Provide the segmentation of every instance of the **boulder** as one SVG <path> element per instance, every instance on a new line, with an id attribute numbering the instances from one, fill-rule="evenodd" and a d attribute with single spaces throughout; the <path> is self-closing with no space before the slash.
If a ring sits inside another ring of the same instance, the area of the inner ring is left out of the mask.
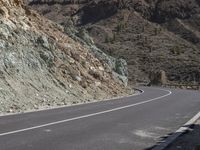
<path id="1" fill-rule="evenodd" d="M 43 46 L 45 48 L 49 49 L 50 48 L 49 43 L 47 37 L 43 36 L 40 36 L 37 41 L 37 42 Z"/>

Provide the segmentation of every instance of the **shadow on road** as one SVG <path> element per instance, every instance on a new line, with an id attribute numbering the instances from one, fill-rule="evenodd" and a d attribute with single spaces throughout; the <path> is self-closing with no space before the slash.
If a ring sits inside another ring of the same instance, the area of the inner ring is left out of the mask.
<path id="1" fill-rule="evenodd" d="M 190 129 L 183 133 L 171 144 L 164 150 L 200 150 L 200 124 L 194 124 L 188 128 Z M 171 133 L 167 135 L 160 138 L 159 142 L 157 142 L 154 146 L 144 149 L 145 150 L 160 150 L 157 148 L 160 148 L 166 144 L 168 140 L 170 140 L 172 137 L 172 135 L 181 134 L 179 133 Z M 184 126 L 182 127 L 186 127 L 188 126 Z"/>

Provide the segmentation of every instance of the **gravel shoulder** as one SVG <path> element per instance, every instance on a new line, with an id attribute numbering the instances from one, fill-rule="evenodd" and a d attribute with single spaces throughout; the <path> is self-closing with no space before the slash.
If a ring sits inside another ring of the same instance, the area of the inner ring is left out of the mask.
<path id="1" fill-rule="evenodd" d="M 55 109 L 64 107 L 68 107 L 78 105 L 80 105 L 92 103 L 103 101 L 109 101 L 116 100 L 122 97 L 136 96 L 137 95 L 141 94 L 142 92 L 137 89 L 132 88 L 134 89 L 131 90 L 126 92 L 128 93 L 126 95 L 124 94 L 125 95 L 115 96 L 109 96 L 106 98 L 107 97 L 99 99 L 94 99 L 82 101 L 78 101 L 77 99 L 77 103 L 73 103 L 66 105 L 61 105 L 60 106 L 58 105 L 52 106 L 48 105 L 50 106 L 47 105 L 42 107 L 40 107 L 37 109 L 32 109 L 24 111 L 11 113 L 10 112 L 4 113 L 6 112 L 1 113 L 0 111 L 0 117 L 3 116 L 17 114 L 22 113 L 26 113 L 40 111 L 52 109 Z"/>
<path id="2" fill-rule="evenodd" d="M 189 131 L 178 138 L 172 145 L 165 149 L 168 150 L 200 150 L 200 117 L 195 124 L 191 127 L 190 131 Z"/>

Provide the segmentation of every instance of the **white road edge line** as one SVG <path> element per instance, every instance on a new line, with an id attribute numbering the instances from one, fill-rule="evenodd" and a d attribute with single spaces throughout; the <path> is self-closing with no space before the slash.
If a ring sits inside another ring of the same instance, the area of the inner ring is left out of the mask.
<path id="1" fill-rule="evenodd" d="M 132 107 L 140 105 L 161 99 L 168 96 L 172 94 L 172 92 L 168 90 L 160 89 L 158 90 L 160 90 L 168 92 L 169 93 L 162 96 L 151 99 L 150 99 L 146 101 L 141 102 L 129 105 L 108 110 L 99 112 L 86 115 L 81 116 L 68 119 L 54 122 L 41 125 L 31 127 L 18 130 L 2 133 L 1 132 L 0 137 L 13 134 L 27 131 L 40 128 L 49 126 L 59 124 L 68 122 L 76 120 L 90 117 L 98 115 L 107 113 L 116 111 L 121 110 L 123 109 Z"/>
<path id="2" fill-rule="evenodd" d="M 173 134 L 166 139 L 166 140 L 160 142 L 162 143 L 151 150 L 163 150 L 165 149 L 173 143 L 177 138 L 190 129 L 190 128 L 200 117 L 200 112 L 198 112 L 195 116 L 186 123 L 181 127 Z"/>

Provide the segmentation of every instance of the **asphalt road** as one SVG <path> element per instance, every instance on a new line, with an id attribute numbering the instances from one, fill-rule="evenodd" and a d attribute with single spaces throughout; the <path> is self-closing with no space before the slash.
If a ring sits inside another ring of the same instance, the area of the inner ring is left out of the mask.
<path id="1" fill-rule="evenodd" d="M 135 96 L 114 100 L 75 106 L 23 114 L 0 117 L 0 150 L 143 150 L 155 145 L 160 139 L 160 138 L 175 131 L 197 113 L 200 109 L 200 92 L 196 91 L 182 90 L 176 90 L 153 88 L 146 88 L 145 86 L 143 94 Z"/>

